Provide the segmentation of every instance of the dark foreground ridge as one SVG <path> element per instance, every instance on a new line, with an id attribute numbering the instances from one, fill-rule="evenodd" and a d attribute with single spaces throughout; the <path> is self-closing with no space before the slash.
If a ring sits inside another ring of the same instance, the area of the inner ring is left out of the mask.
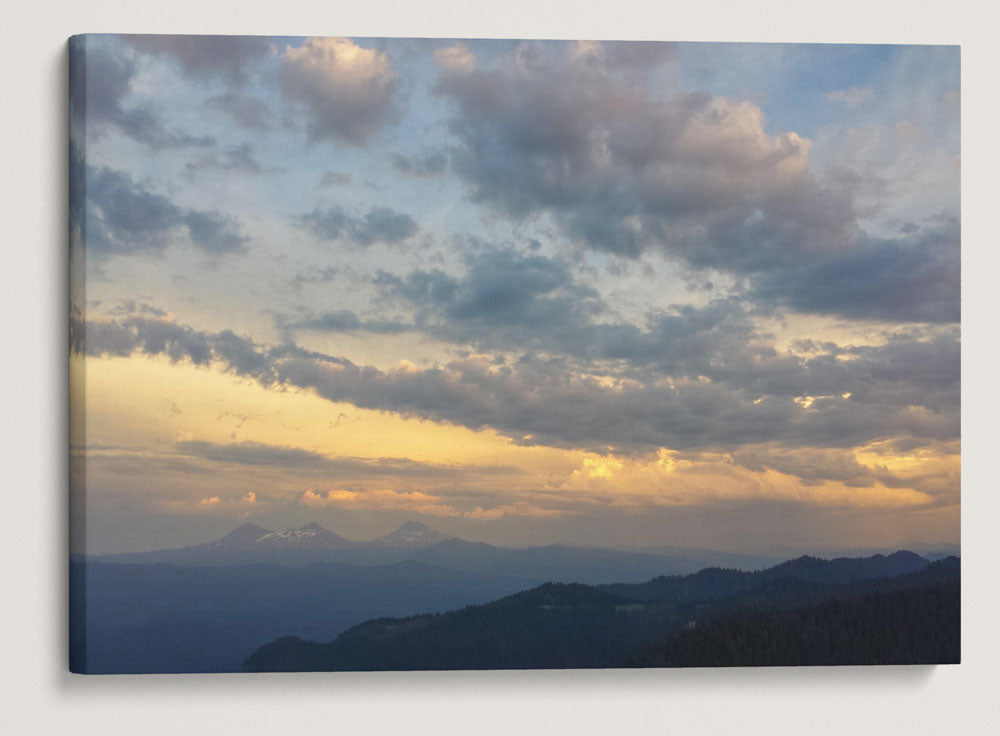
<path id="1" fill-rule="evenodd" d="M 713 568 L 689 575 L 660 577 L 641 584 L 586 585 L 550 583 L 487 603 L 445 613 L 369 620 L 323 644 L 286 636 L 256 650 L 244 662 L 242 671 L 308 671 L 565 668 L 677 666 L 797 665 L 954 663 L 959 661 L 959 560 L 953 556 L 933 563 L 909 551 L 890 555 L 824 560 L 805 556 L 755 573 Z"/>

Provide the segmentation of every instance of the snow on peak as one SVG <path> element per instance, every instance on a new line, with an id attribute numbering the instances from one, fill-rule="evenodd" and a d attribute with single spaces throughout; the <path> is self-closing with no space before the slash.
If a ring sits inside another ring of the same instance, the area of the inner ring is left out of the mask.
<path id="1" fill-rule="evenodd" d="M 400 526 L 397 530 L 388 535 L 376 539 L 374 543 L 389 546 L 428 546 L 452 538 L 433 529 L 420 522 L 408 521 Z"/>

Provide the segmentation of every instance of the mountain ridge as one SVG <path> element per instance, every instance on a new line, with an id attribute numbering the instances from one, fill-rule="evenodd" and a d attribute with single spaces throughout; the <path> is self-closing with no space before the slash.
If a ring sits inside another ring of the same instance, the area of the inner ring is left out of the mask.
<path id="1" fill-rule="evenodd" d="M 756 573 L 710 568 L 691 575 L 655 578 L 642 584 L 581 585 L 550 582 L 485 603 L 438 614 L 375 619 L 358 624 L 324 645 L 286 636 L 257 648 L 244 662 L 243 671 L 575 668 L 627 666 L 631 653 L 692 628 L 707 617 L 750 615 L 752 611 L 819 610 L 829 601 L 892 593 L 897 590 L 917 591 L 905 600 L 920 601 L 927 586 L 957 586 L 959 563 L 956 557 L 932 563 L 911 552 L 893 555 L 825 560 L 804 556 Z M 840 651 L 829 655 L 831 662 L 863 659 L 864 653 Z M 656 585 L 665 580 L 674 586 L 668 597 Z M 929 621 L 919 621 L 912 630 L 925 631 Z M 938 656 L 917 650 L 915 658 Z M 905 619 L 900 625 L 909 628 L 913 622 Z M 911 615 L 923 615 L 919 605 Z"/>

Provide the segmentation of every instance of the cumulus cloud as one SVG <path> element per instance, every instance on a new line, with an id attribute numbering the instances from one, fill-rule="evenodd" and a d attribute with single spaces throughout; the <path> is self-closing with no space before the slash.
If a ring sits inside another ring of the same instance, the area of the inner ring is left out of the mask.
<path id="1" fill-rule="evenodd" d="M 453 125 L 463 146 L 453 156 L 453 168 L 470 182 L 477 199 L 516 217 L 543 210 L 552 213 L 569 234 L 593 248 L 631 255 L 651 246 L 682 254 L 696 250 L 719 265 L 727 260 L 721 245 L 698 231 L 708 222 L 750 218 L 763 209 L 793 224 L 800 193 L 819 188 L 807 174 L 809 142 L 790 132 L 773 135 L 764 131 L 762 111 L 752 103 L 690 92 L 665 101 L 651 96 L 642 85 L 619 85 L 602 65 L 573 63 L 580 53 L 559 54 L 565 48 L 533 45 L 523 45 L 489 70 L 451 65 L 442 70 L 438 91 L 455 103 L 458 113 Z"/>
<path id="2" fill-rule="evenodd" d="M 873 319 L 898 322 L 958 322 L 960 317 L 960 226 L 956 218 L 944 221 L 895 239 L 865 239 L 863 246 L 818 255 L 809 261 L 755 274 L 751 279 L 753 297 L 761 303 L 768 303 L 802 312 L 835 314 L 847 318 Z"/>
<path id="3" fill-rule="evenodd" d="M 332 507 L 336 508 L 353 509 L 407 511 L 435 516 L 448 517 L 460 515 L 453 507 L 447 504 L 438 496 L 416 491 L 400 491 L 385 489 L 378 489 L 359 491 L 335 489 L 325 493 L 308 490 L 303 493 L 300 499 L 302 504 L 312 508 Z"/>
<path id="4" fill-rule="evenodd" d="M 231 90 L 224 93 L 210 97 L 206 103 L 210 109 L 223 115 L 240 128 L 257 132 L 271 130 L 274 126 L 274 116 L 267 104 L 256 96 L 240 91 Z"/>
<path id="5" fill-rule="evenodd" d="M 217 76 L 238 83 L 246 81 L 246 68 L 252 61 L 268 56 L 271 49 L 270 41 L 264 37 L 244 36 L 179 35 L 137 35 L 121 35 L 122 41 L 142 53 L 166 56 L 176 62 L 184 74 L 193 79 L 201 80 L 211 76 Z"/>
<path id="6" fill-rule="evenodd" d="M 89 132 L 96 133 L 107 126 L 114 126 L 127 136 L 156 150 L 190 147 L 210 147 L 216 143 L 210 136 L 197 136 L 166 126 L 150 106 L 126 105 L 126 100 L 131 96 L 133 79 L 137 72 L 135 61 L 111 48 L 78 42 L 70 44 L 70 116 L 76 122 L 86 121 Z"/>
<path id="7" fill-rule="evenodd" d="M 165 196 L 151 191 L 125 173 L 105 167 L 86 169 L 85 205 L 91 213 L 86 222 L 86 248 L 93 254 L 124 253 L 139 251 L 163 251 L 177 235 L 186 235 L 190 242 L 207 252 L 220 254 L 245 251 L 247 240 L 235 219 L 219 212 L 181 207 Z"/>
<path id="8" fill-rule="evenodd" d="M 433 58 L 438 67 L 446 74 L 469 74 L 476 68 L 476 58 L 466 44 L 460 42 L 452 46 L 438 48 L 433 53 Z"/>
<path id="9" fill-rule="evenodd" d="M 331 241 L 343 238 L 362 246 L 368 246 L 378 242 L 389 244 L 397 244 L 414 236 L 419 230 L 417 223 L 411 216 L 383 206 L 375 206 L 363 215 L 357 216 L 350 214 L 340 207 L 318 208 L 297 218 L 297 223 L 320 239 Z"/>
<path id="10" fill-rule="evenodd" d="M 281 72 L 281 87 L 285 96 L 303 109 L 307 120 L 306 129 L 311 142 L 330 141 L 353 146 L 362 146 L 396 115 L 394 100 L 397 86 L 397 74 L 387 54 L 379 49 L 361 47 L 349 39 L 329 38 L 309 38 L 298 48 L 288 47 L 282 57 Z"/>
<path id="11" fill-rule="evenodd" d="M 382 294 L 414 310 L 414 327 L 438 339 L 488 350 L 532 351 L 564 356 L 581 362 L 618 361 L 633 367 L 655 366 L 662 371 L 682 375 L 706 373 L 709 362 L 735 358 L 735 351 L 745 352 L 755 333 L 747 310 L 734 299 L 717 299 L 702 307 L 679 305 L 667 310 L 649 311 L 645 326 L 609 319 L 609 310 L 597 291 L 576 279 L 562 260 L 508 248 L 470 248 L 464 258 L 466 273 L 456 277 L 437 269 L 418 269 L 402 276 L 379 271 L 373 281 Z M 351 330 L 363 330 L 368 323 L 351 322 Z M 328 330 L 342 326 L 338 323 L 331 323 Z"/>
<path id="12" fill-rule="evenodd" d="M 473 62 L 462 48 L 439 49 L 437 92 L 455 105 L 452 128 L 460 142 L 450 154 L 451 168 L 468 183 L 475 200 L 518 222 L 543 215 L 552 219 L 564 235 L 583 247 L 630 257 L 655 250 L 693 270 L 714 269 L 752 280 L 764 302 L 800 311 L 837 314 L 855 318 L 912 321 L 955 321 L 959 302 L 957 234 L 919 245 L 906 238 L 876 240 L 861 229 L 853 179 L 833 171 L 818 176 L 809 166 L 810 143 L 792 131 L 769 131 L 762 109 L 752 102 L 693 91 L 659 98 L 644 84 L 625 84 L 605 45 L 524 44 L 486 68 Z M 865 282 L 855 290 L 843 287 L 855 278 Z"/>
<path id="13" fill-rule="evenodd" d="M 558 488 L 566 494 L 584 492 L 607 498 L 605 512 L 610 508 L 649 511 L 658 507 L 677 509 L 708 504 L 779 502 L 830 508 L 876 508 L 929 507 L 942 500 L 910 481 L 894 478 L 883 469 L 871 469 L 860 466 L 849 451 L 808 448 L 783 448 L 772 452 L 742 451 L 738 454 L 712 453 L 672 453 L 661 449 L 660 454 L 628 458 L 585 458 L 584 466 L 571 474 Z"/>
<path id="14" fill-rule="evenodd" d="M 195 178 L 205 172 L 217 172 L 240 173 L 250 175 L 264 174 L 267 170 L 257 159 L 253 149 L 248 142 L 237 145 L 218 151 L 213 151 L 195 160 L 185 164 L 185 172 L 189 178 Z"/>

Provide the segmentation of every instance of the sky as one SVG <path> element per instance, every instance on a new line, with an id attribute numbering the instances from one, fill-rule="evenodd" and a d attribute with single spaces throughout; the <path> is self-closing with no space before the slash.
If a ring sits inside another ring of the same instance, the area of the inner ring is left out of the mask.
<path id="1" fill-rule="evenodd" d="M 764 552 L 960 541 L 960 95 L 958 47 L 413 39 L 138 36 L 88 36 L 70 46 L 71 498 L 79 553 L 125 552 L 202 543 L 246 522 L 279 529 L 315 521 L 350 539 L 372 539 L 411 519 L 463 538 L 507 545 L 677 546 Z"/>

